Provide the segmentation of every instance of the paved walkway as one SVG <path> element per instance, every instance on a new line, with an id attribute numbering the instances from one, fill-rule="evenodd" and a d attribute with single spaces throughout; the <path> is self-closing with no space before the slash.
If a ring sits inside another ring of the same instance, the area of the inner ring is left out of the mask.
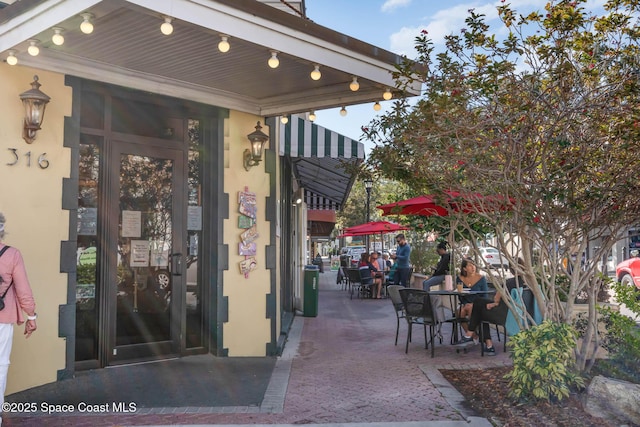
<path id="1" fill-rule="evenodd" d="M 320 277 L 319 312 L 317 317 L 296 317 L 283 355 L 273 364 L 267 358 L 250 365 L 256 371 L 250 376 L 261 377 L 267 371 L 269 380 L 246 381 L 244 386 L 264 390 L 261 402 L 247 401 L 256 394 L 224 382 L 211 380 L 211 368 L 221 360 L 207 355 L 181 359 L 170 369 L 162 370 L 169 383 L 146 387 L 144 379 L 136 388 L 136 410 L 132 413 L 114 413 L 87 415 L 78 413 L 78 402 L 74 401 L 74 413 L 70 415 L 22 414 L 5 414 L 3 426 L 80 426 L 145 425 L 226 425 L 321 424 L 325 427 L 347 424 L 351 427 L 364 426 L 435 426 L 446 427 L 491 425 L 487 420 L 475 416 L 466 406 L 463 398 L 441 375 L 439 369 L 479 368 L 509 364 L 508 354 L 499 351 L 496 357 L 480 357 L 479 348 L 475 347 L 468 354 L 457 354 L 454 347 L 448 345 L 450 325 L 443 326 L 444 343 L 436 345 L 434 359 L 425 348 L 421 330 L 417 327 L 407 355 L 404 351 L 406 324 L 401 322 L 399 344 L 394 346 L 396 319 L 390 300 L 349 299 L 348 293 L 335 284 L 336 273 L 326 270 Z M 8 400 L 15 402 L 50 402 L 53 397 L 71 399 L 71 390 L 91 403 L 129 402 L 131 383 L 117 382 L 131 375 L 121 368 L 95 371 L 88 375 L 115 375 L 109 380 L 121 385 L 120 391 L 103 392 L 99 383 L 74 379 L 43 386 L 36 396 L 32 390 L 10 396 Z M 158 387 L 166 387 L 166 394 L 175 393 L 171 385 L 204 390 L 214 396 L 221 394 L 224 398 L 212 397 L 211 406 L 204 406 L 189 393 L 170 402 L 159 398 Z M 241 371 L 248 358 L 229 358 L 222 361 L 229 365 L 216 369 Z M 195 365 L 205 363 L 202 376 L 185 375 L 184 367 Z M 148 364 L 128 368 L 154 375 Z"/>

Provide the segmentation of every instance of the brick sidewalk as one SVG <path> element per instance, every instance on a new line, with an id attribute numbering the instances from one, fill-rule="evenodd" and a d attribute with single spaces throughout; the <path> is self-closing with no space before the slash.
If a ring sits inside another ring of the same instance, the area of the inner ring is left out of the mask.
<path id="1" fill-rule="evenodd" d="M 434 359 L 425 348 L 421 330 L 414 326 L 414 339 L 405 355 L 406 322 L 401 323 L 398 346 L 394 346 L 396 320 L 390 300 L 349 299 L 348 293 L 335 284 L 336 273 L 326 270 L 320 277 L 319 312 L 317 317 L 296 317 L 284 355 L 277 362 L 261 407 L 230 407 L 225 411 L 203 408 L 156 408 L 152 411 L 126 415 L 7 417 L 4 426 L 108 426 L 112 425 L 235 424 L 389 423 L 434 421 L 438 426 L 466 424 L 470 419 L 489 426 L 487 420 L 472 418 L 461 397 L 438 372 L 439 368 L 477 368 L 510 364 L 508 355 L 499 350 L 497 357 L 481 357 L 477 347 L 466 354 L 458 354 L 449 343 L 450 324 L 443 326 L 444 342 L 436 345 Z"/>

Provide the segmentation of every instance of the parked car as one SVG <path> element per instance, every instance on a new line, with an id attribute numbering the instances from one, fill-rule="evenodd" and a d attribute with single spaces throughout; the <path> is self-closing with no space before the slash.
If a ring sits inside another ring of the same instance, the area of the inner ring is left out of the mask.
<path id="1" fill-rule="evenodd" d="M 340 258 L 341 264 L 345 265 L 347 259 L 350 259 L 350 263 L 349 267 L 356 267 L 360 259 L 361 254 L 366 251 L 365 246 L 348 246 L 342 248 Z"/>
<path id="2" fill-rule="evenodd" d="M 509 268 L 509 263 L 506 257 L 500 253 L 497 249 L 489 247 L 480 247 L 479 250 L 480 254 L 489 265 L 493 268 Z"/>
<path id="3" fill-rule="evenodd" d="M 635 256 L 619 263 L 616 267 L 616 277 L 619 282 L 625 285 L 634 285 L 640 291 L 640 257 Z"/>

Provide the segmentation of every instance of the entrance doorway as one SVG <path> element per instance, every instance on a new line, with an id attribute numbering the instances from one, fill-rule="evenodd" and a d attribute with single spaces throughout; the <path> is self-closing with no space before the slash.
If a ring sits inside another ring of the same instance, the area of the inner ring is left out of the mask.
<path id="1" fill-rule="evenodd" d="M 109 301 L 110 321 L 110 363 L 145 358 L 179 354 L 180 347 L 178 295 L 184 293 L 184 276 L 182 270 L 183 247 L 182 210 L 185 199 L 182 183 L 184 172 L 183 157 L 180 151 L 164 148 L 115 141 L 112 148 L 111 165 L 118 165 L 118 173 L 111 176 L 114 182 L 107 200 L 113 200 L 108 209 L 111 218 L 118 218 L 117 229 L 112 226 L 109 253 L 117 255 L 109 258 L 110 264 L 108 268 L 115 280 L 111 281 L 116 287 L 108 294 L 116 299 Z"/>
<path id="2" fill-rule="evenodd" d="M 76 244 L 74 370 L 92 369 L 141 361 L 204 353 L 219 345 L 209 320 L 216 317 L 217 261 L 211 252 L 219 243 L 217 211 L 222 153 L 221 130 L 224 113 L 215 107 L 79 80 L 73 88 L 81 91 L 79 113 L 77 172 L 78 178 Z"/>

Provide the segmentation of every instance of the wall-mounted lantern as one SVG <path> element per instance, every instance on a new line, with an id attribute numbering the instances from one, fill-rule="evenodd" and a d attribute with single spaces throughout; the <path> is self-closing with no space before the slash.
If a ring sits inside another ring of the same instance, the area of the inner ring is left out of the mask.
<path id="1" fill-rule="evenodd" d="M 34 75 L 34 80 L 31 84 L 32 88 L 24 92 L 19 95 L 24 107 L 25 114 L 24 118 L 23 139 L 30 145 L 35 139 L 37 131 L 41 129 L 42 124 L 45 111 L 46 104 L 50 101 L 50 97 L 39 90 L 40 84 L 38 81 L 38 76 Z"/>
<path id="2" fill-rule="evenodd" d="M 259 164 L 262 159 L 262 155 L 264 146 L 268 139 L 268 135 L 267 135 L 261 131 L 262 128 L 258 120 L 255 131 L 247 135 L 251 145 L 251 149 L 246 149 L 243 154 L 244 164 L 244 168 L 248 171 L 251 167 Z"/>

